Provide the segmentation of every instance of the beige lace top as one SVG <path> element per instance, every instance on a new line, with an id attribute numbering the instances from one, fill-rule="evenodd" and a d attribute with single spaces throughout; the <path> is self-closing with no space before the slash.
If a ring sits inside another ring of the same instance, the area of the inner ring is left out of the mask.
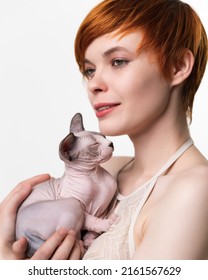
<path id="1" fill-rule="evenodd" d="M 86 260 L 126 260 L 131 259 L 135 251 L 135 246 L 133 233 L 134 229 L 135 222 L 152 189 L 153 189 L 158 178 L 160 176 L 182 155 L 193 143 L 192 139 L 189 139 L 169 160 L 157 174 L 150 180 L 128 196 L 124 196 L 119 193 L 116 198 L 116 205 L 114 211 L 118 216 L 116 222 L 111 226 L 109 230 L 98 237 L 92 244 L 86 253 L 83 259 Z"/>

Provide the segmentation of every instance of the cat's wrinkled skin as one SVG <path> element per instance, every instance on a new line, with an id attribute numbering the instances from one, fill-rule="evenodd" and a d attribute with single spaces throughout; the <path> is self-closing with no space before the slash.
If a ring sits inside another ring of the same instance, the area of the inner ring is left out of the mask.
<path id="1" fill-rule="evenodd" d="M 107 231 L 116 218 L 114 214 L 108 218 L 104 218 L 106 210 L 116 191 L 116 183 L 113 177 L 104 169 L 99 164 L 107 160 L 112 156 L 113 148 L 113 144 L 98 132 L 85 131 L 81 114 L 77 113 L 72 119 L 70 127 L 70 133 L 60 142 L 59 151 L 60 158 L 65 162 L 65 171 L 62 177 L 57 179 L 53 178 L 35 187 L 30 195 L 22 204 L 18 212 L 16 226 L 16 239 L 22 236 L 26 236 L 28 240 L 28 256 L 32 255 L 52 233 L 62 227 L 76 230 L 78 236 L 83 228 L 90 232 L 84 238 L 85 245 L 89 246 L 96 234 Z"/>

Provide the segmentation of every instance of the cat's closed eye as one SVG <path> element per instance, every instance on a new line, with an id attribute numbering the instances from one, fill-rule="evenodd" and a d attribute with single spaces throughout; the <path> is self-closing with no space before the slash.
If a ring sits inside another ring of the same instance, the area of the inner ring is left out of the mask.
<path id="1" fill-rule="evenodd" d="M 99 143 L 96 142 L 96 143 L 91 144 L 90 147 L 95 148 L 99 146 Z"/>
<path id="2" fill-rule="evenodd" d="M 99 143 L 95 143 L 90 145 L 89 146 L 89 152 L 93 155 L 95 156 L 96 155 L 99 153 L 99 148 L 98 150 L 99 146 Z"/>

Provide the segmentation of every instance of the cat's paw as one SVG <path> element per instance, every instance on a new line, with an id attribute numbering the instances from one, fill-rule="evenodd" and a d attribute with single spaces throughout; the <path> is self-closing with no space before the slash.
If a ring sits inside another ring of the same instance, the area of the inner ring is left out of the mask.
<path id="1" fill-rule="evenodd" d="M 112 213 L 108 218 L 101 220 L 100 225 L 99 223 L 100 229 L 99 227 L 99 232 L 104 232 L 108 231 L 110 227 L 114 224 L 118 216 L 114 213 Z"/>
<path id="2" fill-rule="evenodd" d="M 92 242 L 99 236 L 99 234 L 94 232 L 87 232 L 84 236 L 83 238 L 84 248 L 87 249 L 91 246 Z"/>
<path id="3" fill-rule="evenodd" d="M 110 225 L 110 226 L 114 224 L 118 216 L 117 214 L 113 213 L 108 217 L 108 218 Z"/>

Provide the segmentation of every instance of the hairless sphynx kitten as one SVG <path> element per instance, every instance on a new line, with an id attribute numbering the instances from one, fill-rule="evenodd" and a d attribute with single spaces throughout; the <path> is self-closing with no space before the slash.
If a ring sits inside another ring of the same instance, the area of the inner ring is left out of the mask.
<path id="1" fill-rule="evenodd" d="M 62 227 L 69 229 L 74 229 L 79 237 L 82 230 L 88 231 L 84 238 L 84 243 L 86 247 L 90 245 L 92 241 L 99 233 L 107 231 L 114 222 L 116 218 L 116 214 L 112 214 L 107 218 L 105 218 L 107 208 L 115 194 L 117 187 L 115 179 L 103 168 L 99 164 L 107 160 L 112 156 L 113 148 L 113 144 L 101 134 L 96 132 L 85 131 L 81 114 L 77 113 L 71 120 L 70 131 L 68 135 L 60 142 L 59 151 L 60 158 L 65 162 L 65 171 L 62 177 L 57 179 L 53 178 L 36 186 L 28 197 L 19 208 L 17 216 L 16 227 L 16 239 L 25 236 L 28 240 L 28 256 L 32 256 L 35 252 L 52 233 Z"/>

